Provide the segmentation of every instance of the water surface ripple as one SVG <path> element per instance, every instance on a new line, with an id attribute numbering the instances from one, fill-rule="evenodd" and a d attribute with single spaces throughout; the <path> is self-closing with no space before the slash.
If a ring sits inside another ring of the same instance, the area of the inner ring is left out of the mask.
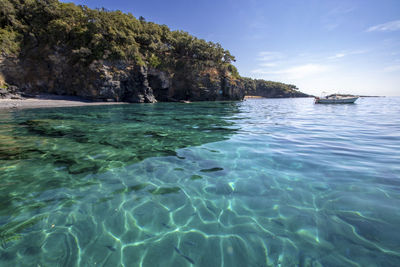
<path id="1" fill-rule="evenodd" d="M 240 102 L 168 103 L 5 111 L 0 111 L 0 266 L 252 266 L 400 266 L 400 117 L 400 98 L 361 98 L 353 105 L 314 105 L 311 99 L 257 99 Z"/>

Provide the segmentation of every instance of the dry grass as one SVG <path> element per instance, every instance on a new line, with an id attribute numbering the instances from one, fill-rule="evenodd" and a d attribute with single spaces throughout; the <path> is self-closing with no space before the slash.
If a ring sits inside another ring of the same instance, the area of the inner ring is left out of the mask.
<path id="1" fill-rule="evenodd" d="M 5 84 L 5 79 L 3 75 L 0 73 L 0 88 L 4 88 L 6 83 Z"/>
<path id="2" fill-rule="evenodd" d="M 209 74 L 211 76 L 209 77 L 214 77 L 219 76 L 219 73 L 217 69 L 215 68 L 208 68 L 206 69 L 202 71 L 201 70 L 201 75 L 205 75 Z"/>

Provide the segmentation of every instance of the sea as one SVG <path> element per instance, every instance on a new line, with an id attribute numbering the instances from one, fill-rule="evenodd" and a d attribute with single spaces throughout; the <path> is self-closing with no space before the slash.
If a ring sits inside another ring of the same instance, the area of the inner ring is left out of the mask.
<path id="1" fill-rule="evenodd" d="M 240 102 L 213 102 L 141 104 L 11 110 L 0 111 L 0 266 L 143 266 L 147 267 L 168 266 L 240 267 L 289 266 L 400 266 L 400 97 L 370 97 L 358 99 L 355 104 L 334 105 L 314 104 L 312 98 L 282 99 L 250 99 Z"/>

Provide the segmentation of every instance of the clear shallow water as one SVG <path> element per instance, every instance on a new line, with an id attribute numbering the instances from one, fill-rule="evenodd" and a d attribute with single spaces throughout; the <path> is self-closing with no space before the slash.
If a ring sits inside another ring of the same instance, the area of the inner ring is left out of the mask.
<path id="1" fill-rule="evenodd" d="M 400 266 L 400 112 L 400 98 L 365 98 L 352 105 L 314 105 L 311 99 L 268 99 L 237 102 L 178 104 L 170 103 L 27 110 L 0 113 L 0 266 L 267 266 Z"/>

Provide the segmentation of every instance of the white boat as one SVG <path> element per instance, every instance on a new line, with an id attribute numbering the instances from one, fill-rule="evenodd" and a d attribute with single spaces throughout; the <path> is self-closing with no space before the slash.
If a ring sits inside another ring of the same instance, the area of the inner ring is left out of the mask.
<path id="1" fill-rule="evenodd" d="M 317 97 L 315 97 L 315 104 L 348 104 L 353 103 L 360 97 L 356 96 L 347 96 L 333 95 L 329 95 L 331 96 L 321 97 L 323 98 Z"/>

